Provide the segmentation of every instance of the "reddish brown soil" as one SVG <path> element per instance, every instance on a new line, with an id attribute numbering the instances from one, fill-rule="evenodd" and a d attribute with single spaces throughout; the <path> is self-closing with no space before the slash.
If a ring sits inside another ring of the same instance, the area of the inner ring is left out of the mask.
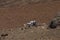
<path id="1" fill-rule="evenodd" d="M 49 3 L 45 3 L 41 4 L 43 3 L 35 4 L 27 4 L 23 6 L 19 7 L 21 6 L 16 6 L 9 8 L 0 8 L 0 28 L 13 28 L 22 26 L 23 24 L 29 21 L 34 19 L 38 21 L 39 22 L 46 22 L 47 23 L 55 16 L 56 12 L 60 11 L 60 2 L 53 2 Z"/>

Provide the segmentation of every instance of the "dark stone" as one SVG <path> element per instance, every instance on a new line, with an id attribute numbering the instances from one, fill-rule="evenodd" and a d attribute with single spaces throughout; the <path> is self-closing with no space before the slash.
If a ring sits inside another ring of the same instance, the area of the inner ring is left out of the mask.
<path id="1" fill-rule="evenodd" d="M 23 30 L 23 28 L 20 29 Z"/>
<path id="2" fill-rule="evenodd" d="M 8 36 L 8 34 L 1 34 L 1 37 Z"/>
<path id="3" fill-rule="evenodd" d="M 50 25 L 49 23 L 49 28 L 54 29 L 58 26 L 57 25 L 55 22 L 51 21 Z"/>

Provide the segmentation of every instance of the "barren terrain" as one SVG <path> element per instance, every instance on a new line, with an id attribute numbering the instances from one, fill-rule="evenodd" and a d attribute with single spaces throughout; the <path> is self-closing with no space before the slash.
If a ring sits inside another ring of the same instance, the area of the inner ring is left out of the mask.
<path id="1" fill-rule="evenodd" d="M 25 22 L 26 23 L 31 20 L 35 20 L 34 19 L 38 21 L 39 23 L 44 22 L 48 23 L 56 14 L 56 13 L 60 11 L 60 2 L 58 1 L 53 1 L 51 2 L 44 3 L 40 3 L 34 4 L 35 3 L 22 5 L 20 4 L 21 5 L 17 4 L 18 5 L 13 4 L 16 5 L 11 7 L 12 6 L 5 6 L 7 7 L 2 6 L 0 9 L 0 27 L 1 27 L 4 28 L 2 27 L 7 28 L 8 27 L 9 28 L 13 27 L 11 28 L 16 27 L 22 26 Z"/>
<path id="2" fill-rule="evenodd" d="M 0 35 L 1 35 L 2 34 L 8 33 L 7 34 L 9 35 L 7 37 L 3 36 L 3 37 L 0 36 L 0 38 L 0 40 L 60 40 L 60 28 L 52 29 L 45 29 L 47 28 L 42 29 L 41 26 L 39 26 L 36 28 L 34 27 L 30 29 L 30 28 L 23 30 L 25 29 L 21 30 L 21 26 L 22 27 L 24 26 L 22 25 L 32 20 L 35 20 L 40 23 L 47 23 L 47 25 L 50 21 L 51 20 L 52 20 L 54 16 L 55 16 L 57 12 L 60 12 L 60 1 L 59 0 L 57 1 L 58 0 L 53 1 L 55 0 L 47 1 L 48 0 L 44 1 L 40 2 L 42 1 L 38 2 L 40 1 L 35 2 L 37 1 L 30 2 L 32 1 L 26 1 L 22 2 L 19 0 L 10 0 L 12 1 L 6 0 L 7 1 L 1 0 L 0 3 Z"/>

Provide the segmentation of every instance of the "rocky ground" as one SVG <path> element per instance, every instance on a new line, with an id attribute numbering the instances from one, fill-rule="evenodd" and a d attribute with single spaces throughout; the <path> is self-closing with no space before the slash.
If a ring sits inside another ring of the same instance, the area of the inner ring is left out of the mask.
<path id="1" fill-rule="evenodd" d="M 40 25 L 42 26 L 32 27 L 29 28 L 23 27 L 11 29 L 0 29 L 0 40 L 60 40 L 60 35 L 59 37 L 60 33 L 60 27 L 55 28 L 57 29 L 51 29 L 47 27 L 49 26 L 45 25 Z"/>
<path id="2" fill-rule="evenodd" d="M 60 40 L 60 27 L 58 27 L 55 29 L 51 29 L 49 28 L 47 29 L 48 26 L 44 25 L 44 26 L 33 27 L 29 28 L 26 28 L 22 25 L 32 20 L 35 20 L 39 23 L 45 23 L 49 24 L 50 20 L 54 19 L 52 18 L 58 13 L 56 12 L 60 12 L 60 0 L 0 0 L 0 40 Z"/>

